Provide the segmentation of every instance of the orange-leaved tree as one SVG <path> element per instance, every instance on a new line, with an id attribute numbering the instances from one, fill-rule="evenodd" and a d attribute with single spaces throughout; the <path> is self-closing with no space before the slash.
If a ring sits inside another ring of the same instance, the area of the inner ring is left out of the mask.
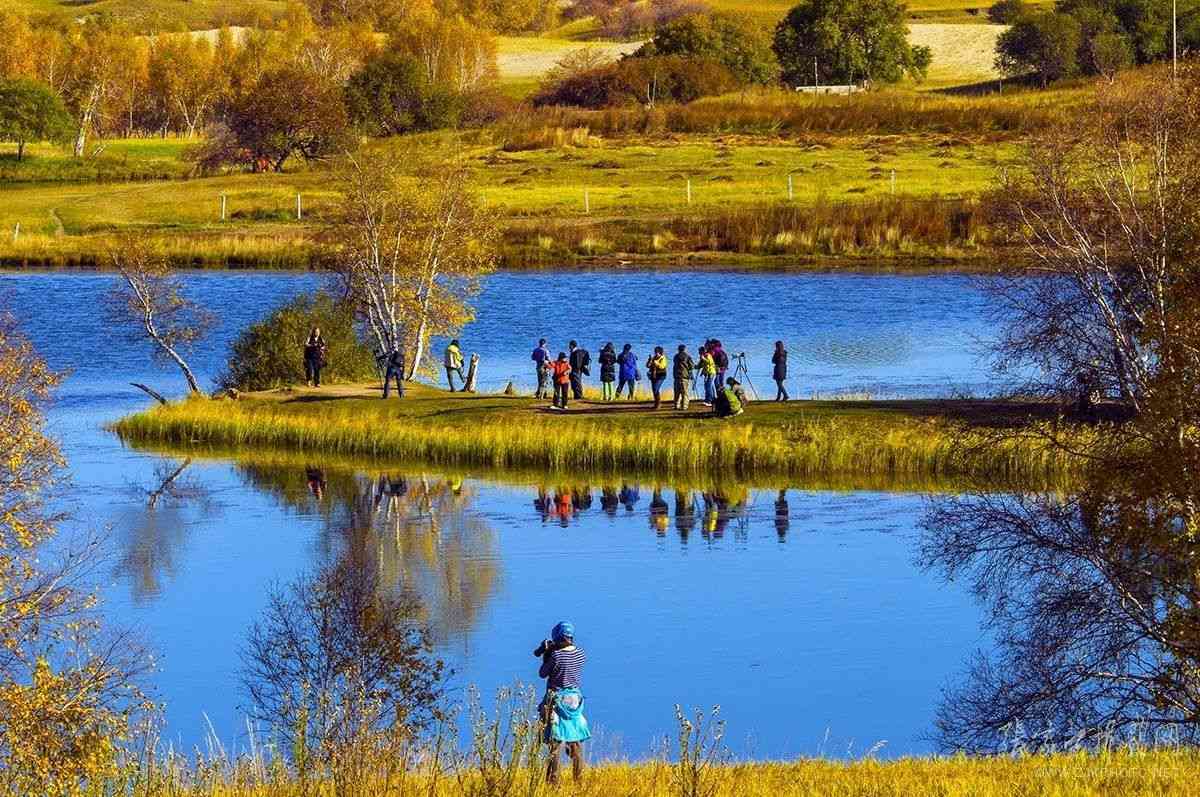
<path id="1" fill-rule="evenodd" d="M 55 511 L 64 462 L 56 445 L 46 435 L 42 406 L 59 380 L 9 320 L 0 319 L 0 486 L 0 794 L 67 794 L 114 771 L 118 746 L 129 731 L 134 714 L 147 705 L 134 684 L 143 658 L 126 636 L 104 634 L 94 616 L 94 594 L 88 589 L 89 571 L 96 561 L 98 541 L 93 535 L 70 540 L 57 533 L 61 518 Z"/>

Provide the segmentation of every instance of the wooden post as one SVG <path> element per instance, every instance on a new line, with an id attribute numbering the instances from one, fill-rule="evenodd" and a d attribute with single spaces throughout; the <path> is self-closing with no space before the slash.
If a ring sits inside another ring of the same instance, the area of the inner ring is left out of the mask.
<path id="1" fill-rule="evenodd" d="M 297 192 L 296 197 L 296 220 L 298 221 L 302 220 L 302 205 L 301 194 Z"/>
<path id="2" fill-rule="evenodd" d="M 478 353 L 472 353 L 469 362 L 468 370 L 463 390 L 464 392 L 475 393 L 476 389 L 478 365 L 480 359 Z"/>
<path id="3" fill-rule="evenodd" d="M 692 184 L 690 178 L 686 182 L 686 194 L 687 204 L 690 205 L 692 204 Z"/>
<path id="4" fill-rule="evenodd" d="M 15 243 L 18 241 L 20 233 L 20 222 L 18 221 L 15 225 L 12 238 L 13 242 Z"/>
<path id="5" fill-rule="evenodd" d="M 224 222 L 226 219 L 226 195 L 221 193 L 220 200 L 220 221 Z"/>
<path id="6" fill-rule="evenodd" d="M 585 214 L 590 214 L 590 201 L 589 190 L 585 188 L 584 191 L 584 208 Z"/>

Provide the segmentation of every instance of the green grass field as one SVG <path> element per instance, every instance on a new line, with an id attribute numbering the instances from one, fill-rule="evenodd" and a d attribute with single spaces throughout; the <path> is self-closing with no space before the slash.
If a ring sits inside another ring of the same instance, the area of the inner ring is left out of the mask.
<path id="1" fill-rule="evenodd" d="M 249 451 L 272 448 L 343 456 L 383 457 L 434 466 L 476 466 L 591 474 L 651 473 L 663 477 L 740 479 L 866 477 L 973 479 L 996 484 L 1047 485 L 1067 478 L 1074 464 L 1037 440 L 990 442 L 988 429 L 1001 425 L 1042 423 L 1053 407 L 972 401 L 836 401 L 752 402 L 745 414 L 735 419 L 717 420 L 698 402 L 687 412 L 652 410 L 649 402 L 576 402 L 568 412 L 551 411 L 545 401 L 495 395 L 461 396 L 415 384 L 405 400 L 380 401 L 378 385 L 351 385 L 250 394 L 237 401 L 198 398 L 154 408 L 119 421 L 113 428 L 122 438 L 139 444 L 196 445 Z"/>
<path id="2" fill-rule="evenodd" d="M 983 190 L 993 181 L 997 168 L 1013 158 L 1015 145 L 930 135 L 827 138 L 801 143 L 771 138 L 680 136 L 638 143 L 625 139 L 603 140 L 589 135 L 582 146 L 507 152 L 482 140 L 463 149 L 483 197 L 515 226 L 545 219 L 570 226 L 589 226 L 611 222 L 635 225 L 649 237 L 664 221 L 788 201 L 790 174 L 793 204 L 805 205 L 820 200 L 855 202 L 892 196 L 894 170 L 896 195 L 913 198 L 965 196 Z M 322 165 L 280 174 L 241 174 L 182 180 L 188 168 L 177 157 L 188 141 L 146 139 L 109 142 L 102 157 L 78 161 L 48 146 L 33 147 L 20 165 L 0 148 L 0 231 L 0 259 L 8 262 L 77 263 L 94 257 L 114 233 L 135 228 L 172 241 L 169 247 L 182 262 L 218 262 L 235 258 L 303 266 L 296 242 L 312 234 L 336 199 Z M 302 194 L 303 221 L 294 219 L 296 194 Z M 226 203 L 226 221 L 220 219 L 222 194 Z"/>

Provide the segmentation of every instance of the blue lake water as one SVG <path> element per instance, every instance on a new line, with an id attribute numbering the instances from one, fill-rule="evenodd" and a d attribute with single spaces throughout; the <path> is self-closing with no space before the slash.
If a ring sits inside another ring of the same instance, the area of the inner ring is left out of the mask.
<path id="1" fill-rule="evenodd" d="M 757 756 L 856 755 L 884 741 L 883 754 L 923 753 L 940 687 L 957 676 L 971 651 L 987 644 L 977 607 L 962 587 L 945 584 L 912 565 L 923 496 L 900 492 L 829 492 L 796 485 L 781 497 L 776 489 L 736 493 L 706 512 L 705 496 L 655 484 L 509 483 L 481 471 L 461 479 L 409 472 L 407 499 L 438 496 L 441 508 L 433 514 L 386 500 L 372 509 L 368 540 L 388 578 L 421 596 L 457 694 L 473 683 L 487 695 L 498 686 L 537 678 L 532 648 L 559 618 L 573 619 L 590 659 L 584 679 L 600 752 L 640 757 L 671 727 L 674 705 L 721 705 L 735 752 Z M 355 543 L 339 519 L 347 501 L 373 501 L 380 473 L 371 462 L 347 471 L 308 462 L 330 481 L 320 497 L 307 489 L 304 466 L 252 467 L 216 460 L 194 461 L 184 470 L 182 495 L 147 509 L 147 491 L 183 461 L 125 449 L 101 425 L 147 403 L 128 383 L 140 380 L 178 394 L 179 374 L 152 365 L 143 347 L 110 330 L 99 307 L 111 275 L 0 273 L 0 299 L 54 367 L 71 371 L 50 413 L 51 432 L 61 440 L 73 477 L 73 523 L 109 528 L 110 559 L 105 564 L 105 611 L 112 621 L 138 630 L 159 661 L 151 686 L 166 706 L 168 735 L 187 747 L 201 742 L 209 723 L 228 745 L 244 736 L 237 652 L 272 587 L 330 563 Z M 929 396 L 987 392 L 990 386 L 976 353 L 988 336 L 985 297 L 973 278 L 954 276 L 574 272 L 494 275 L 477 301 L 479 318 L 459 335 L 466 351 L 481 353 L 484 389 L 531 382 L 527 355 L 539 336 L 561 345 L 574 336 L 594 351 L 602 341 L 631 342 L 643 356 L 650 346 L 720 337 L 730 351 L 747 351 L 755 382 L 769 383 L 771 343 L 783 338 L 791 351 L 793 395 L 869 392 L 877 396 Z M 320 284 L 313 274 L 221 273 L 187 275 L 187 288 L 220 312 L 221 324 L 191 358 L 202 379 L 215 378 L 236 332 L 291 296 Z M 625 486 L 625 504 L 610 501 Z"/>

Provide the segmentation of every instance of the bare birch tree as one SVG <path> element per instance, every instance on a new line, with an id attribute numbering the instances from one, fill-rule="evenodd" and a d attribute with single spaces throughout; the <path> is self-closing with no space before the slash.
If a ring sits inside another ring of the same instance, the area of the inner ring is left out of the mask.
<path id="1" fill-rule="evenodd" d="M 998 352 L 1000 367 L 1035 374 L 1021 385 L 1023 391 L 1051 395 L 1069 390 L 1081 373 L 1093 371 L 1103 389 L 1139 412 L 1155 389 L 1160 373 L 1200 365 L 1200 358 L 1177 321 L 1196 300 L 1195 260 L 1200 248 L 1195 235 L 1200 223 L 1200 70 L 1191 67 L 1174 84 L 1163 72 L 1153 71 L 1125 77 L 1112 86 L 1099 87 L 1090 106 L 1068 123 L 1037 137 L 1028 147 L 1024 161 L 1002 188 L 1003 225 L 1025 243 L 1033 263 L 1005 269 L 996 295 L 1005 326 Z"/>
<path id="2" fill-rule="evenodd" d="M 119 274 L 120 282 L 109 297 L 108 309 L 112 320 L 130 333 L 132 339 L 152 342 L 156 356 L 178 367 L 187 382 L 190 392 L 200 394 L 201 388 L 183 353 L 206 334 L 213 320 L 212 314 L 182 293 L 182 284 L 172 271 L 165 257 L 153 252 L 145 241 L 135 236 L 127 236 L 107 254 L 107 263 Z M 133 384 L 160 401 L 165 401 L 161 395 L 143 385 Z"/>
<path id="3" fill-rule="evenodd" d="M 336 221 L 328 233 L 335 250 L 333 267 L 382 355 L 403 353 L 410 378 L 419 369 L 431 335 L 452 333 L 474 317 L 468 300 L 478 291 L 480 278 L 494 269 L 498 228 L 494 217 L 471 191 L 467 169 L 454 158 L 438 163 L 414 144 L 404 143 L 398 153 L 377 149 L 346 156 L 338 177 L 344 198 Z"/>

